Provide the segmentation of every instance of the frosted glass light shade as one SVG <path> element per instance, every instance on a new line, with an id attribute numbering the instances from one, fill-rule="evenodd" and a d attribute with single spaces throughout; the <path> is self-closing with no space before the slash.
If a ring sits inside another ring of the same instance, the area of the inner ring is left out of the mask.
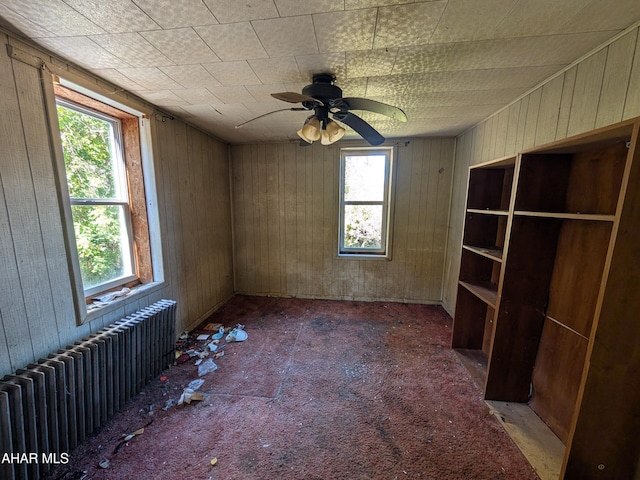
<path id="1" fill-rule="evenodd" d="M 304 126 L 297 132 L 298 136 L 307 142 L 311 143 L 321 138 L 321 124 L 318 118 L 314 117 L 307 122 L 306 122 Z"/>
<path id="2" fill-rule="evenodd" d="M 345 133 L 345 129 L 340 126 L 339 124 L 334 121 L 330 120 L 325 126 L 325 130 L 327 133 L 330 144 L 335 143 L 343 137 Z"/>

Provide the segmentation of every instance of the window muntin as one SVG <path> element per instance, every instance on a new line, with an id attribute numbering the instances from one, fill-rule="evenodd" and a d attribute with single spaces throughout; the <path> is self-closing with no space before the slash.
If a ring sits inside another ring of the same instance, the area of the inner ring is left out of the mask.
<path id="1" fill-rule="evenodd" d="M 63 154 L 80 269 L 85 295 L 89 296 L 136 279 L 131 218 L 120 120 L 66 100 L 57 99 L 57 109 Z"/>
<path id="2" fill-rule="evenodd" d="M 340 198 L 339 255 L 359 255 L 388 256 L 388 233 L 392 158 L 392 147 L 371 149 L 342 149 L 340 164 Z"/>

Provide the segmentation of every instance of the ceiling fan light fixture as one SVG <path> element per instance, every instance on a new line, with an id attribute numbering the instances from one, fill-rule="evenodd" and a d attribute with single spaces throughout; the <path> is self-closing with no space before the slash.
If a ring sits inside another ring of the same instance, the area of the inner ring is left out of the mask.
<path id="1" fill-rule="evenodd" d="M 323 137 L 326 133 L 328 144 L 332 144 L 336 142 L 342 138 L 345 134 L 345 129 L 336 122 L 330 119 L 326 124 L 323 133 Z"/>
<path id="2" fill-rule="evenodd" d="M 316 117 L 311 117 L 297 133 L 302 139 L 309 143 L 320 139 L 321 135 L 321 124 L 320 120 Z"/>

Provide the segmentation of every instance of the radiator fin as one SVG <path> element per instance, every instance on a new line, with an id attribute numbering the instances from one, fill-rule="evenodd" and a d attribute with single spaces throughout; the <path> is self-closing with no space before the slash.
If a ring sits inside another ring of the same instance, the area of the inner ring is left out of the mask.
<path id="1" fill-rule="evenodd" d="M 60 459 L 61 454 L 68 453 L 86 438 L 96 432 L 153 378 L 173 363 L 175 334 L 176 301 L 161 300 L 108 326 L 85 339 L 58 351 L 0 380 L 0 455 L 37 455 L 38 462 L 0 462 L 0 478 L 13 480 L 38 479 L 51 469 L 52 464 L 41 459 Z"/>

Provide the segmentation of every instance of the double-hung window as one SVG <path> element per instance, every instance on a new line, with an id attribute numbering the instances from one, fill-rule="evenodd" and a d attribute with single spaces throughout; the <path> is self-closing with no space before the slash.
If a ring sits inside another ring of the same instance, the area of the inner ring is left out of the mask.
<path id="1" fill-rule="evenodd" d="M 132 226 L 128 190 L 127 174 L 125 166 L 121 123 L 119 119 L 62 99 L 57 100 L 57 110 L 77 249 L 84 291 L 87 296 L 128 282 L 136 279 Z"/>
<path id="2" fill-rule="evenodd" d="M 345 148 L 341 150 L 340 165 L 340 208 L 339 231 L 339 255 L 350 255 L 389 257 L 389 237 L 391 188 L 393 153 L 393 147 L 378 147 L 373 149 L 365 148 L 355 149 Z"/>
<path id="3" fill-rule="evenodd" d="M 56 144 L 56 156 L 65 234 L 69 256 L 70 275 L 74 286 L 74 301 L 80 324 L 118 307 L 113 300 L 125 296 L 135 296 L 160 285 L 163 279 L 161 246 L 152 150 L 150 121 L 146 115 L 135 108 L 118 102 L 107 96 L 65 79 L 55 77 L 53 84 L 53 97 L 50 104 L 53 133 L 59 133 L 60 149 Z"/>

